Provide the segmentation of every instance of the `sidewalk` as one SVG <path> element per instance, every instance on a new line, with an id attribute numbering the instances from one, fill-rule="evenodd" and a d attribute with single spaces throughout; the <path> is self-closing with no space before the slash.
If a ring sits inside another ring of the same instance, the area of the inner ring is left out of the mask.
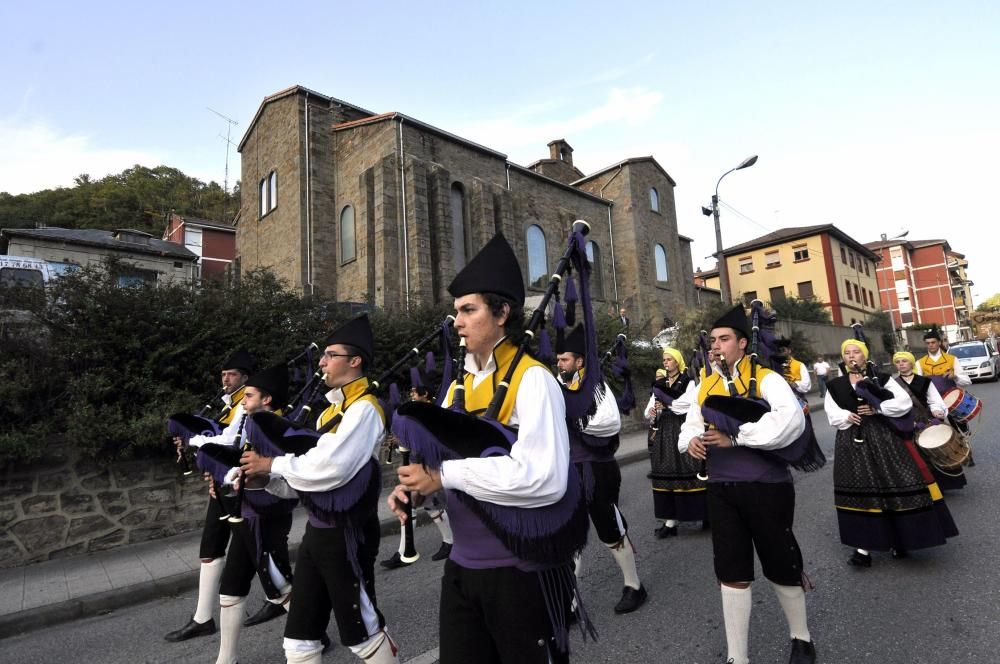
<path id="1" fill-rule="evenodd" d="M 0 639 L 64 622 L 100 614 L 131 605 L 192 590 L 198 586 L 200 530 L 172 537 L 92 554 L 42 562 L 23 567 L 0 570 Z M 648 459 L 646 431 L 641 430 L 621 436 L 621 444 L 616 456 L 621 466 Z M 399 524 L 382 499 L 378 502 L 382 536 L 398 533 Z M 306 519 L 299 508 L 289 538 L 293 559 L 305 529 Z M 822 410 L 822 403 L 815 394 L 810 394 L 810 411 Z M 426 522 L 418 519 L 418 526 Z"/>

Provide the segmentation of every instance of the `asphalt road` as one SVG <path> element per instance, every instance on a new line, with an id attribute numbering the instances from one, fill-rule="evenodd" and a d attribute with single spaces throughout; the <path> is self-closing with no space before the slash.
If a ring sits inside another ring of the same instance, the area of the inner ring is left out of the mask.
<path id="1" fill-rule="evenodd" d="M 1000 486 L 1000 408 L 1000 384 L 977 384 L 972 389 L 987 405 L 974 424 L 980 429 L 973 442 L 977 466 L 968 470 L 969 486 L 946 497 L 961 534 L 946 546 L 914 553 L 909 559 L 894 561 L 886 554 L 876 554 L 873 569 L 858 570 L 845 565 L 851 550 L 840 544 L 832 498 L 832 462 L 816 474 L 796 474 L 797 506 L 796 531 L 815 590 L 807 595 L 810 626 L 822 663 L 869 663 L 890 664 L 992 662 L 1000 660 L 1000 557 L 1000 522 L 995 487 Z M 585 555 L 582 589 L 601 636 L 597 643 L 582 643 L 578 633 L 573 637 L 574 662 L 657 662 L 713 664 L 725 661 L 725 640 L 720 601 L 711 566 L 710 534 L 684 525 L 678 538 L 656 541 L 646 462 L 624 467 L 621 505 L 637 548 L 640 573 L 649 592 L 649 602 L 635 614 L 617 617 L 612 610 L 621 593 L 621 575 L 610 556 L 594 538 Z M 195 603 L 194 594 L 157 601 L 4 640 L 0 645 L 1 660 L 8 664 L 66 661 L 77 663 L 215 662 L 219 637 L 205 637 L 179 644 L 165 643 L 161 635 L 185 623 Z M 377 572 L 379 602 L 402 649 L 400 661 L 427 664 L 435 660 L 440 564 L 428 560 L 438 545 L 436 529 L 428 525 L 417 530 L 418 549 L 427 557 L 409 568 Z M 751 623 L 751 660 L 757 664 L 787 662 L 787 628 L 771 586 L 761 576 L 754 586 L 754 605 Z M 244 664 L 282 661 L 281 636 L 283 618 L 245 631 L 240 660 Z M 814 416 L 817 433 L 828 456 L 832 456 L 833 434 L 822 411 Z M 336 646 L 323 661 L 344 663 L 357 661 L 346 648 Z M 389 555 L 397 542 L 384 539 L 383 552 Z M 248 605 L 255 611 L 261 599 L 257 590 Z"/>

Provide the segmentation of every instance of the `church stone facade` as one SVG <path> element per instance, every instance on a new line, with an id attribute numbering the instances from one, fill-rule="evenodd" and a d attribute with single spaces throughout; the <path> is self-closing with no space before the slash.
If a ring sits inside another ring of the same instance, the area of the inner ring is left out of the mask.
<path id="1" fill-rule="evenodd" d="M 589 221 L 588 251 L 595 268 L 592 288 L 597 312 L 625 307 L 634 325 L 646 324 L 634 333 L 656 333 L 665 318 L 675 320 L 683 309 L 695 305 L 690 239 L 678 234 L 673 194 L 674 181 L 652 157 L 631 158 L 587 176 L 573 166 L 571 146 L 563 139 L 549 143 L 549 156 L 526 167 L 511 162 L 501 153 L 399 113 L 378 114 L 296 85 L 264 99 L 240 144 L 242 160 L 242 203 L 237 226 L 238 269 L 269 268 L 295 289 L 349 302 L 362 302 L 402 311 L 416 304 L 450 302 L 446 287 L 459 269 L 497 232 L 503 232 L 519 256 L 529 297 L 540 294 L 565 247 L 568 230 L 575 218 Z"/>

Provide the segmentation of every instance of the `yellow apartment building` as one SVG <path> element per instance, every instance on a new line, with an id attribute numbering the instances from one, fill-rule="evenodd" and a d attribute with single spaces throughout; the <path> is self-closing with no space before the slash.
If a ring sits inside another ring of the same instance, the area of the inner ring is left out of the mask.
<path id="1" fill-rule="evenodd" d="M 786 228 L 724 250 L 731 292 L 747 303 L 756 298 L 770 302 L 789 296 L 817 299 L 829 308 L 834 325 L 846 325 L 864 321 L 880 308 L 876 275 L 876 254 L 831 224 L 804 227 Z"/>

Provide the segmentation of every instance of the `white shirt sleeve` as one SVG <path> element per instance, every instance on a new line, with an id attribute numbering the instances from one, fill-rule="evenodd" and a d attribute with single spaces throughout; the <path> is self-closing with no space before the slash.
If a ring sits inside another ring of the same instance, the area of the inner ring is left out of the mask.
<path id="1" fill-rule="evenodd" d="M 695 398 L 687 412 L 684 423 L 681 427 L 677 442 L 678 450 L 682 453 L 686 453 L 690 442 L 693 438 L 697 437 L 704 433 L 705 429 L 704 421 L 700 406 Z"/>
<path id="2" fill-rule="evenodd" d="M 923 374 L 922 368 L 920 363 L 918 362 L 914 364 L 913 371 L 915 375 L 919 375 L 922 376 Z"/>
<path id="3" fill-rule="evenodd" d="M 644 411 L 644 415 L 647 420 L 653 420 L 656 414 L 655 411 L 655 405 L 656 401 L 655 396 L 651 394 L 650 398 Z"/>
<path id="4" fill-rule="evenodd" d="M 675 398 L 669 407 L 672 412 L 677 415 L 685 415 L 693 407 L 697 405 L 698 386 L 694 381 L 690 381 L 685 389 L 685 392 L 677 398 Z"/>
<path id="5" fill-rule="evenodd" d="M 928 407 L 932 415 L 940 419 L 944 419 L 947 415 L 948 409 L 935 385 L 931 382 L 928 386 L 927 399 Z"/>
<path id="6" fill-rule="evenodd" d="M 516 398 L 514 412 L 510 422 L 519 424 L 518 437 L 507 456 L 450 460 L 442 463 L 441 478 L 443 487 L 464 492 L 477 499 L 501 505 L 524 507 L 539 507 L 555 503 L 566 491 L 567 475 L 570 470 L 568 434 L 565 419 L 565 402 L 555 378 L 543 367 L 529 367 L 523 374 Z"/>
<path id="7" fill-rule="evenodd" d="M 828 390 L 824 399 L 824 410 L 827 416 L 830 425 L 840 430 L 849 429 L 852 425 L 848 418 L 851 411 L 843 409 L 837 404 L 832 395 L 832 392 Z"/>
<path id="8" fill-rule="evenodd" d="M 954 358 L 953 368 L 955 376 L 955 384 L 963 388 L 972 384 L 972 382 L 961 366 L 957 358 Z"/>
<path id="9" fill-rule="evenodd" d="M 804 415 L 800 403 L 783 377 L 776 373 L 767 373 L 760 382 L 760 394 L 772 407 L 759 421 L 746 423 L 740 426 L 736 441 L 737 445 L 766 450 L 780 449 L 788 446 L 800 437 L 805 429 Z"/>
<path id="10" fill-rule="evenodd" d="M 599 396 L 595 390 L 595 398 L 597 405 L 595 414 L 591 416 L 583 432 L 589 435 L 601 438 L 607 438 L 619 433 L 621 426 L 621 420 L 616 398 L 609 385 L 605 382 L 603 398 Z"/>
<path id="11" fill-rule="evenodd" d="M 893 393 L 894 398 L 883 401 L 878 408 L 878 412 L 889 417 L 899 417 L 905 415 L 912 409 L 913 405 L 912 400 L 903 388 L 894 380 L 889 380 L 884 387 L 888 389 Z"/>
<path id="12" fill-rule="evenodd" d="M 811 378 L 807 367 L 804 363 L 800 363 L 800 374 L 799 378 L 796 382 L 796 388 L 800 393 L 804 394 L 808 393 L 811 388 Z"/>
<path id="13" fill-rule="evenodd" d="M 236 407 L 233 417 L 228 425 L 217 435 L 213 436 L 195 435 L 190 438 L 188 444 L 190 447 L 199 448 L 203 445 L 209 443 L 231 446 L 235 445 L 240 424 L 245 416 L 242 404 L 241 402 Z"/>
<path id="14" fill-rule="evenodd" d="M 377 410 L 371 403 L 362 400 L 354 403 L 345 412 L 343 419 L 335 432 L 323 434 L 315 447 L 300 455 L 289 454 L 273 459 L 271 473 L 282 476 L 293 489 L 309 491 L 328 491 L 339 487 L 351 480 L 376 453 L 385 433 L 383 422 Z"/>

